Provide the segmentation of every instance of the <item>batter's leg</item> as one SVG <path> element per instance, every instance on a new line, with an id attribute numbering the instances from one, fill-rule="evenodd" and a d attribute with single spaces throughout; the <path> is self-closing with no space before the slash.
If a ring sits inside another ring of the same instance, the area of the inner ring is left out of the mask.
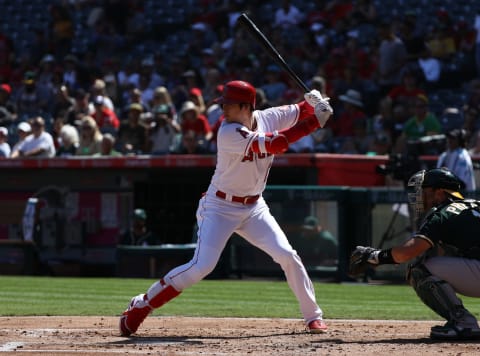
<path id="1" fill-rule="evenodd" d="M 323 315 L 322 311 L 315 300 L 315 293 L 313 285 L 301 260 L 296 251 L 293 249 L 284 233 L 270 212 L 267 206 L 263 204 L 258 204 L 259 207 L 252 215 L 242 226 L 238 233 L 248 241 L 268 254 L 280 265 L 285 274 L 287 282 L 299 302 L 302 313 L 307 324 L 315 320 L 321 320 Z"/>
<path id="2" fill-rule="evenodd" d="M 134 297 L 120 319 L 120 332 L 122 336 L 128 336 L 135 332 L 146 317 L 156 308 L 160 307 L 177 296 L 186 288 L 200 281 L 214 269 L 225 246 L 234 229 L 236 223 L 235 214 L 229 213 L 227 209 L 218 205 L 214 199 L 205 197 L 200 200 L 197 212 L 198 234 L 197 245 L 192 259 L 187 263 L 171 270 L 161 280 L 154 283 L 145 294 L 141 294 Z"/>

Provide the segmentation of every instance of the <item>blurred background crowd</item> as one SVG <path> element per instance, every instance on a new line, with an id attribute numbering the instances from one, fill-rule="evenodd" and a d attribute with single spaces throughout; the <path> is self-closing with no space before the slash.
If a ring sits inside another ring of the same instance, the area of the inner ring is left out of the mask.
<path id="1" fill-rule="evenodd" d="M 262 2 L 247 0 L 27 0 L 8 1 L 0 0 L 0 9 L 3 19 L 0 28 L 0 157 L 101 156 L 183 154 L 210 154 L 216 151 L 215 138 L 221 119 L 221 110 L 212 100 L 221 93 L 223 83 L 234 78 L 249 81 L 257 88 L 257 109 L 303 101 L 303 93 L 236 23 L 237 17 L 245 11 L 272 42 L 298 75 L 311 87 L 319 90 L 330 98 L 335 113 L 326 126 L 291 146 L 290 152 L 315 152 L 377 155 L 403 153 L 411 147 L 408 143 L 439 137 L 440 145 L 426 145 L 425 154 L 438 154 L 446 149 L 444 137 L 454 129 L 461 130 L 464 146 L 472 156 L 480 152 L 480 3 L 466 0 L 270 0 Z"/>

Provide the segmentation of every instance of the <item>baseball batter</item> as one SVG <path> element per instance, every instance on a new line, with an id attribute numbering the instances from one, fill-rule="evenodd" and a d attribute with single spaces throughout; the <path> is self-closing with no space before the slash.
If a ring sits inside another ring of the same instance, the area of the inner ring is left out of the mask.
<path id="1" fill-rule="evenodd" d="M 196 214 L 198 226 L 198 237 L 196 249 L 191 261 L 172 270 L 150 287 L 146 293 L 134 297 L 120 319 L 120 332 L 122 336 L 128 336 L 136 332 L 139 326 L 152 310 L 161 306 L 177 296 L 185 289 L 200 281 L 214 269 L 229 238 L 236 233 L 271 256 L 283 268 L 288 284 L 298 300 L 307 327 L 311 333 L 324 333 L 328 328 L 322 318 L 322 311 L 316 302 L 313 285 L 300 259 L 271 213 L 262 195 L 275 154 L 284 153 L 287 149 L 289 144 L 323 126 L 333 112 L 327 98 L 323 98 L 317 90 L 306 93 L 304 102 L 261 110 L 255 110 L 256 89 L 250 84 L 243 81 L 232 81 L 225 84 L 222 96 L 216 100 L 222 107 L 225 118 L 218 132 L 217 145 L 217 162 L 215 171 L 205 195 L 200 200 Z"/>

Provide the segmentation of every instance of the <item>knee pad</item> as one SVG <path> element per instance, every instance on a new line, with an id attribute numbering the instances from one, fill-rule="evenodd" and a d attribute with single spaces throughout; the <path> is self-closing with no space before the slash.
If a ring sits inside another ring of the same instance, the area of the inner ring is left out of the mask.
<path id="1" fill-rule="evenodd" d="M 409 279 L 412 286 L 421 300 L 430 308 L 439 315 L 449 321 L 461 319 L 466 312 L 461 301 L 457 296 L 453 288 L 446 282 L 432 275 L 429 271 L 423 264 L 410 267 L 409 273 Z"/>

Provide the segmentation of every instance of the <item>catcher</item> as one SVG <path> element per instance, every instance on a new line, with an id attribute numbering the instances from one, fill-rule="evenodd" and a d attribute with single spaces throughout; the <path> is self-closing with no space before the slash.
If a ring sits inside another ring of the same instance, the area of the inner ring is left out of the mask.
<path id="1" fill-rule="evenodd" d="M 453 340 L 480 339 L 480 329 L 477 319 L 463 305 L 457 294 L 472 297 L 480 297 L 480 201 L 465 199 L 459 191 L 465 186 L 462 181 L 446 168 L 436 168 L 426 171 L 419 171 L 410 178 L 407 186 L 409 202 L 417 220 L 419 228 L 408 241 L 401 245 L 381 250 L 370 247 L 357 246 L 350 256 L 349 274 L 353 277 L 360 275 L 367 269 L 384 264 L 397 264 L 416 259 L 408 268 L 407 279 L 423 302 L 436 313 L 447 320 L 445 325 L 432 327 L 430 335 L 431 339 Z"/>

